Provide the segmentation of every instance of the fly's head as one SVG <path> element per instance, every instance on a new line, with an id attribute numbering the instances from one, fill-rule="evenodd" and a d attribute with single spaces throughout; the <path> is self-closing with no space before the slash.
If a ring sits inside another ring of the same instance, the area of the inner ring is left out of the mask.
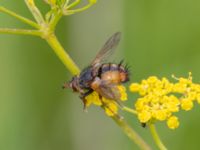
<path id="1" fill-rule="evenodd" d="M 63 88 L 70 88 L 75 92 L 81 92 L 81 89 L 79 85 L 79 77 L 78 76 L 74 76 L 70 82 L 64 83 Z"/>

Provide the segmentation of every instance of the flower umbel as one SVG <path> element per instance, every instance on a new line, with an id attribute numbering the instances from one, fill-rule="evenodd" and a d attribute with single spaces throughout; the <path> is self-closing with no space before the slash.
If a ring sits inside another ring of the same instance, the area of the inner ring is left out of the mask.
<path id="1" fill-rule="evenodd" d="M 141 83 L 132 83 L 130 86 L 130 91 L 136 93 L 137 91 L 141 97 L 138 98 L 135 104 L 135 106 L 137 113 L 138 118 L 140 122 L 145 123 L 159 121 L 167 121 L 167 124 L 169 128 L 174 129 L 178 127 L 179 123 L 178 118 L 173 115 L 181 109 L 187 111 L 192 109 L 194 104 L 193 104 L 195 100 L 199 103 L 200 89 L 200 85 L 192 82 L 192 77 L 190 72 L 188 78 L 177 78 L 173 76 L 173 78 L 175 78 L 177 82 L 176 83 L 172 83 L 166 78 L 159 79 L 158 77 L 154 76 L 152 76 L 146 79 L 147 80 L 142 80 Z"/>

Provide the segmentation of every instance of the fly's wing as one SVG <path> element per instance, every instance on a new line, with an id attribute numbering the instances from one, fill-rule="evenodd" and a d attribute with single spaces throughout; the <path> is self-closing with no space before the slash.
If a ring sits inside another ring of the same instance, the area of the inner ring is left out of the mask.
<path id="1" fill-rule="evenodd" d="M 122 105 L 119 100 L 120 100 L 121 96 L 120 92 L 117 86 L 117 84 L 113 84 L 106 81 L 101 81 L 101 83 L 99 85 L 98 89 L 96 90 L 101 96 L 106 98 L 112 100 L 116 101 L 121 107 Z"/>
<path id="2" fill-rule="evenodd" d="M 100 66 L 101 62 L 104 62 L 114 51 L 118 44 L 120 40 L 121 34 L 120 32 L 117 32 L 109 38 L 102 48 L 98 53 L 95 58 L 92 62 L 91 64 L 93 67 L 97 67 Z"/>

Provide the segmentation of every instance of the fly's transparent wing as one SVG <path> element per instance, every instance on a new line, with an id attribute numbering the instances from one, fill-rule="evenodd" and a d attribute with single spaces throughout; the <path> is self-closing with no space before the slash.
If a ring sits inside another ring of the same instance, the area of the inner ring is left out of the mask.
<path id="1" fill-rule="evenodd" d="M 91 65 L 94 67 L 96 67 L 100 65 L 102 61 L 103 63 L 111 54 L 112 56 L 112 54 L 117 46 L 120 40 L 121 34 L 122 33 L 118 32 L 116 33 L 109 38 L 102 48 L 98 53 L 93 61 L 92 61 Z"/>
<path id="2" fill-rule="evenodd" d="M 113 100 L 121 107 L 123 107 L 123 105 L 120 101 L 121 95 L 119 90 L 117 86 L 117 84 L 113 84 L 106 81 L 101 81 L 101 83 L 99 85 L 98 89 L 96 90 L 101 96 L 111 100 Z"/>
<path id="3" fill-rule="evenodd" d="M 101 80 L 97 89 L 96 90 L 100 95 L 108 99 L 115 100 L 119 100 L 121 96 L 120 92 L 117 86 L 117 84 L 113 84 L 107 81 Z"/>

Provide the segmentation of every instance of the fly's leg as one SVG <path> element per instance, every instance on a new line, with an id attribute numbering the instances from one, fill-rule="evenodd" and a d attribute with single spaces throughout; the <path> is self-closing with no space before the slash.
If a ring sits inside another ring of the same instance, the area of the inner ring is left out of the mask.
<path id="1" fill-rule="evenodd" d="M 83 105 L 83 110 L 86 111 L 87 111 L 86 102 L 86 101 L 85 97 L 92 93 L 93 91 L 94 90 L 90 89 L 89 90 L 84 93 L 83 92 L 80 96 L 81 101 L 82 100 L 84 107 Z"/>

